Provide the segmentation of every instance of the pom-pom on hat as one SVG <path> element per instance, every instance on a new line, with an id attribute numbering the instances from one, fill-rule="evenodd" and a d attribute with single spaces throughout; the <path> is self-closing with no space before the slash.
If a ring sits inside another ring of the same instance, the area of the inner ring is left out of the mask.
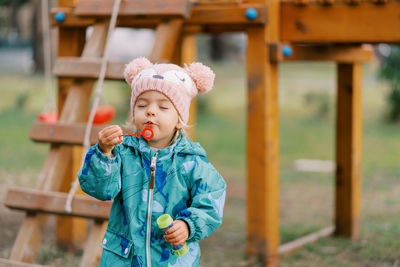
<path id="1" fill-rule="evenodd" d="M 174 64 L 153 64 L 146 58 L 142 57 L 132 60 L 126 67 L 124 73 L 125 79 L 132 89 L 131 100 L 131 110 L 134 110 L 134 106 L 139 95 L 146 91 L 153 90 L 163 93 L 173 104 L 184 123 L 187 123 L 189 118 L 189 109 L 191 101 L 198 93 L 206 93 L 212 89 L 215 76 L 214 72 L 208 67 L 201 63 L 195 62 L 182 68 Z"/>

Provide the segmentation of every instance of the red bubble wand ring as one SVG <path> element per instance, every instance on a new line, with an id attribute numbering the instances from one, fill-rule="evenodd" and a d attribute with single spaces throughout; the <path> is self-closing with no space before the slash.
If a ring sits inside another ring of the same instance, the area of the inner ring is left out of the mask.
<path id="1" fill-rule="evenodd" d="M 144 139 L 149 140 L 153 138 L 154 137 L 154 133 L 152 129 L 147 127 L 145 127 L 141 133 L 139 130 L 136 130 L 136 132 L 132 134 L 128 134 L 120 135 L 119 137 L 121 138 L 123 136 L 134 136 L 138 138 L 140 138 L 140 136 L 143 136 Z M 151 133 L 150 136 L 147 137 L 145 134 L 146 131 L 149 131 Z"/>

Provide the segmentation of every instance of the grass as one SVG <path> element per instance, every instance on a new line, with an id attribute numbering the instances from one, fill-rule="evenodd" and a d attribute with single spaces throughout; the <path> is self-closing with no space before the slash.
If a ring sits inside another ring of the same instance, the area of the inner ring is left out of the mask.
<path id="1" fill-rule="evenodd" d="M 280 112 L 280 238 L 283 243 L 332 224 L 333 218 L 334 177 L 332 173 L 298 173 L 293 167 L 294 160 L 304 158 L 331 160 L 335 159 L 335 113 L 335 66 L 331 64 L 316 64 L 292 63 L 280 65 L 280 90 L 279 94 Z M 375 66 L 365 66 L 364 71 L 363 108 L 362 208 L 361 227 L 361 239 L 353 242 L 339 238 L 325 238 L 281 258 L 280 266 L 398 266 L 400 258 L 400 210 L 399 199 L 400 191 L 399 140 L 400 125 L 383 123 L 381 119 L 384 107 L 384 95 L 387 90 L 386 86 L 375 79 Z M 200 99 L 204 106 L 196 119 L 197 139 L 207 151 L 208 157 L 228 182 L 228 195 L 224 212 L 224 223 L 213 235 L 202 241 L 202 266 L 244 266 L 246 262 L 245 244 L 246 240 L 246 212 L 245 187 L 246 161 L 245 70 L 243 64 L 231 63 L 212 64 L 217 76 L 215 89 Z M 10 76 L 1 78 L 0 89 L 3 97 L 0 101 L 0 124 L 7 127 L 0 127 L 0 179 L 1 185 L 25 185 L 32 186 L 39 172 L 49 145 L 32 143 L 28 138 L 30 125 L 45 103 L 41 77 Z M 117 123 L 122 123 L 126 116 L 126 101 L 129 91 L 120 83 L 108 82 L 105 89 L 107 103 L 117 106 Z M 66 265 L 65 257 L 56 249 L 52 250 L 44 246 L 38 259 L 43 264 Z M 318 105 L 306 105 L 305 96 L 311 94 L 325 94 L 329 105 L 328 117 L 320 118 Z M 16 99 L 23 94 L 28 95 L 25 105 L 18 110 Z M 67 260 L 74 266 L 78 255 Z M 25 179 L 16 179 L 20 176 L 29 177 Z M 2 186 L 1 194 L 5 192 Z"/>

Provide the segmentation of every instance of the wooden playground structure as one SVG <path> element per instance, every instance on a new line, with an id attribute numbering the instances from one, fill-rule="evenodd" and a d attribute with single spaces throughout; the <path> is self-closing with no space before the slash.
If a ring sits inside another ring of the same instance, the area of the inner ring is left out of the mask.
<path id="1" fill-rule="evenodd" d="M 361 195 L 361 171 L 360 167 L 362 127 L 361 105 L 362 77 L 362 63 L 371 60 L 372 50 L 362 43 L 400 42 L 400 2 L 385 0 L 235 0 L 210 0 L 197 2 L 180 0 L 158 1 L 123 0 L 119 9 L 117 27 L 148 28 L 155 29 L 156 36 L 150 60 L 159 62 L 169 61 L 179 65 L 196 59 L 196 33 L 246 32 L 248 38 L 247 53 L 247 133 L 253 133 L 247 135 L 247 252 L 250 262 L 260 262 L 265 266 L 273 266 L 279 262 L 279 255 L 290 251 L 306 243 L 331 234 L 357 239 L 359 235 L 360 201 Z M 32 140 L 51 144 L 50 149 L 35 189 L 10 188 L 4 204 L 11 208 L 25 210 L 26 214 L 13 247 L 10 259 L 0 259 L 1 266 L 38 266 L 26 262 L 33 262 L 43 235 L 42 231 L 49 214 L 64 215 L 57 217 L 57 237 L 59 242 L 72 245 L 86 242 L 80 266 L 97 266 L 101 253 L 100 241 L 104 232 L 111 203 L 98 201 L 78 193 L 72 203 L 72 212 L 65 212 L 64 207 L 66 195 L 79 170 L 86 116 L 92 90 L 98 75 L 106 41 L 113 0 L 58 0 L 58 7 L 52 10 L 52 25 L 58 28 L 58 55 L 53 71 L 58 78 L 58 103 L 59 121 L 54 124 L 35 122 L 30 135 Z M 279 144 L 278 65 L 280 61 L 331 61 L 337 63 L 336 177 L 335 192 L 335 218 L 333 225 L 316 233 L 285 244 L 279 243 Z M 124 62 L 108 62 L 105 78 L 123 80 Z M 91 142 L 96 143 L 97 132 L 105 125 L 93 127 Z M 290 45 L 291 53 L 283 55 L 282 50 L 283 45 Z M 195 102 L 191 108 L 191 123 L 195 120 Z M 91 36 L 86 39 L 87 27 L 94 27 Z M 87 234 L 87 219 L 94 220 Z M 55 19 L 56 14 L 64 14 L 63 19 Z"/>

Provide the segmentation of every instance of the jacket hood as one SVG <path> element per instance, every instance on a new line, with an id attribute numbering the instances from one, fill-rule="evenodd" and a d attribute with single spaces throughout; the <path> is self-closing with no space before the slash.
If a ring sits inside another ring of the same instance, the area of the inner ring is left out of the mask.
<path id="1" fill-rule="evenodd" d="M 178 154 L 178 153 L 182 154 L 203 156 L 206 157 L 206 152 L 198 142 L 192 142 L 188 137 L 184 137 L 180 132 L 179 136 L 175 143 L 165 148 L 157 150 L 159 156 L 170 156 L 173 154 Z M 134 148 L 138 151 L 143 154 L 152 154 L 152 150 L 145 139 L 142 137 L 128 136 L 124 138 L 122 145 L 129 146 Z"/>

